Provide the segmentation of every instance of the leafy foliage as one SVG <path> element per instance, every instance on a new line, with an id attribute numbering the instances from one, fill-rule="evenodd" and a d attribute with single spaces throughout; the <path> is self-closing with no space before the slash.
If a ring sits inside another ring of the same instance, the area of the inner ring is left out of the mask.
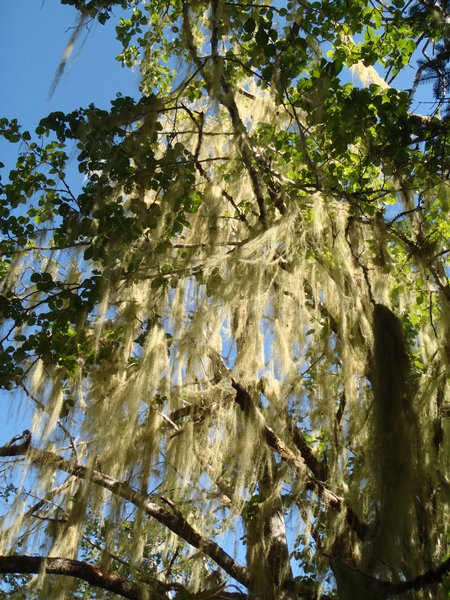
<path id="1" fill-rule="evenodd" d="M 80 11 L 77 33 L 89 19 L 117 19 L 116 34 L 124 49 L 117 60 L 141 72 L 140 99 L 118 95 L 106 111 L 92 104 L 68 114 L 55 112 L 42 119 L 32 136 L 14 120 L 0 119 L 0 134 L 18 148 L 17 164 L 1 187 L 1 388 L 20 392 L 35 405 L 32 438 L 16 438 L 0 448 L 5 464 L 2 496 L 8 507 L 3 519 L 0 566 L 12 597 L 243 599 L 435 597 L 445 593 L 448 561 L 450 297 L 448 276 L 449 144 L 447 117 L 414 113 L 416 83 L 432 79 L 439 106 L 447 101 L 448 73 L 446 3 L 293 1 L 285 3 L 152 1 L 88 2 L 61 0 Z M 394 84 L 414 68 L 407 90 Z M 76 155 L 77 173 L 69 160 Z"/>

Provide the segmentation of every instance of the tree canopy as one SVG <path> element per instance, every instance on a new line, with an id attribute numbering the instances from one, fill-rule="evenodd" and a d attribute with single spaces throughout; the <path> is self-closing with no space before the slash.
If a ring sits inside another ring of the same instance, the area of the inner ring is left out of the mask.
<path id="1" fill-rule="evenodd" d="M 23 130 L 16 120 L 0 119 L 1 136 L 18 145 L 17 164 L 1 187 L 1 315 L 0 384 L 16 401 L 34 405 L 33 427 L 1 445 L 3 510 L 0 540 L 0 572 L 5 574 L 3 590 L 13 598 L 90 598 L 254 600 L 424 598 L 446 597 L 449 588 L 450 410 L 449 158 L 450 2 L 433 0 L 290 0 L 286 2 L 155 0 L 60 0 L 79 14 L 65 55 L 90 21 L 115 19 L 123 66 L 140 71 L 140 98 L 117 95 L 108 110 L 89 105 L 67 114 L 54 112 L 42 119 L 33 134 Z M 424 89 L 428 101 L 417 101 Z"/>

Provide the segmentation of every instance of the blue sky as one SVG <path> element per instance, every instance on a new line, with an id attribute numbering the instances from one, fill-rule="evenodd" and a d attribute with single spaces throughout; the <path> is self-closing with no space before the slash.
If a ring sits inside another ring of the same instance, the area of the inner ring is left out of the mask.
<path id="1" fill-rule="evenodd" d="M 118 91 L 125 95 L 138 96 L 138 74 L 122 67 L 115 57 L 120 51 L 120 45 L 115 39 L 115 19 L 111 19 L 105 26 L 92 22 L 89 34 L 80 38 L 82 45 L 78 44 L 52 97 L 49 94 L 57 69 L 78 14 L 74 7 L 64 6 L 54 0 L 3 0 L 0 4 L 0 79 L 2 83 L 2 92 L 0 96 L 0 117 L 17 118 L 24 128 L 33 131 L 42 117 L 55 110 L 70 111 L 93 102 L 102 107 L 107 107 Z M 19 401 L 19 395 L 17 391 L 10 394 L 4 392 L 0 393 L 0 445 L 30 425 L 31 406 Z M 8 169 L 13 168 L 19 147 L 0 141 L 0 159 L 7 167 L 1 170 L 6 181 Z M 74 172 L 80 177 L 74 164 Z"/>
<path id="2" fill-rule="evenodd" d="M 50 100 L 49 91 L 66 44 L 71 34 L 78 13 L 71 6 L 64 6 L 54 0 L 17 0 L 13 2 L 3 2 L 0 9 L 0 48 L 2 59 L 0 66 L 0 75 L 4 86 L 0 104 L 3 116 L 18 116 L 27 127 L 31 127 L 44 115 L 54 110 L 69 111 L 93 101 L 106 107 L 117 91 L 133 95 L 138 93 L 138 75 L 120 65 L 115 59 L 120 50 L 120 45 L 115 39 L 115 20 L 111 19 L 104 27 L 93 21 L 89 26 L 90 32 L 82 46 L 75 49 L 68 66 L 53 96 Z"/>
<path id="3" fill-rule="evenodd" d="M 18 119 L 25 129 L 34 130 L 40 119 L 56 109 L 67 112 L 92 102 L 102 107 L 107 107 L 118 91 L 133 96 L 138 95 L 138 74 L 122 67 L 115 57 L 120 51 L 120 45 L 115 39 L 115 19 L 110 19 L 104 27 L 94 21 L 89 25 L 90 33 L 80 36 L 80 42 L 75 49 L 51 100 L 49 94 L 57 69 L 78 14 L 72 6 L 64 6 L 54 0 L 17 0 L 10 2 L 3 0 L 0 7 L 0 75 L 3 86 L 0 101 L 0 116 Z M 18 147 L 5 148 L 2 144 L 0 148 L 1 160 L 9 165 Z"/>

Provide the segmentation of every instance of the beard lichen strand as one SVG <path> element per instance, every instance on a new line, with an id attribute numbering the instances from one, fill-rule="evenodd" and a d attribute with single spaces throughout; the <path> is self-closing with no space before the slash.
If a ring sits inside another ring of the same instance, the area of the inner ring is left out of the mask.
<path id="1" fill-rule="evenodd" d="M 243 122 L 247 127 L 248 132 L 251 134 L 255 132 L 260 124 L 269 124 L 279 130 L 286 130 L 291 122 L 292 118 L 288 113 L 283 105 L 276 104 L 275 99 L 270 90 L 263 90 L 256 85 L 255 79 L 251 78 L 247 78 L 238 83 L 235 87 L 234 97 Z"/>
<path id="2" fill-rule="evenodd" d="M 17 494 L 10 506 L 9 511 L 0 517 L 0 551 L 3 556 L 11 552 L 11 548 L 17 547 L 17 543 L 20 538 L 26 542 L 27 533 L 30 523 L 25 520 L 26 506 L 26 499 L 24 494 Z M 19 489 L 23 491 L 24 482 L 30 471 L 25 464 L 20 470 L 20 482 Z"/>
<path id="3" fill-rule="evenodd" d="M 43 360 L 38 359 L 35 364 L 31 372 L 30 385 L 30 399 L 35 405 L 32 422 L 32 436 L 34 440 L 42 440 L 44 443 L 50 439 L 58 421 L 63 403 L 64 399 L 64 370 L 56 365 L 45 364 Z"/>
<path id="4" fill-rule="evenodd" d="M 266 271 L 270 271 L 270 259 L 267 254 L 261 254 L 261 250 L 267 240 L 262 236 L 245 244 L 240 253 L 233 253 L 236 258 L 238 266 L 235 270 L 240 272 L 241 277 L 239 277 L 240 287 L 240 293 L 238 296 L 238 310 L 242 315 L 245 296 L 254 300 L 257 291 L 262 285 L 262 279 L 258 280 L 256 275 L 257 269 L 256 264 L 259 262 Z M 215 291 L 221 294 L 225 293 L 223 287 L 227 288 L 227 296 L 233 297 L 233 292 L 230 288 L 231 272 L 232 267 L 230 265 L 230 272 L 225 285 Z M 239 338 L 243 333 L 246 322 L 241 316 L 238 325 L 234 332 L 235 337 Z M 269 233 L 279 240 L 279 233 L 275 227 Z M 318 303 L 324 301 L 320 296 L 324 289 L 316 294 Z M 298 294 L 300 302 L 304 302 L 303 298 L 304 294 Z M 243 280 L 244 286 L 242 284 L 242 274 L 245 267 L 245 276 Z M 251 289 L 246 284 L 248 281 L 252 285 Z M 265 285 L 272 292 L 266 280 Z M 267 297 L 262 303 L 268 304 Z M 250 270 L 248 265 L 252 266 L 254 270 Z M 228 263 L 232 262 L 225 257 Z M 259 308 L 259 314 L 262 314 Z"/>
<path id="5" fill-rule="evenodd" d="M 323 222 L 316 225 L 317 239 L 308 241 L 314 260 L 309 262 L 306 267 L 309 272 L 309 281 L 314 282 L 311 286 L 314 304 L 318 307 L 323 307 L 325 314 L 329 314 L 329 322 L 324 324 L 330 328 L 328 336 L 335 346 L 335 350 L 340 358 L 339 367 L 343 372 L 343 383 L 347 402 L 351 403 L 357 399 L 358 383 L 364 374 L 367 357 L 367 348 L 370 344 L 371 325 L 366 316 L 367 309 L 370 305 L 364 280 L 356 265 L 346 244 L 343 233 L 345 229 L 346 210 L 339 206 L 335 207 L 329 202 L 329 211 L 324 206 L 324 202 L 316 199 L 315 204 L 314 219 Z M 319 322 L 324 319 L 322 314 L 315 317 Z M 334 226 L 330 228 L 330 220 Z"/>
<path id="6" fill-rule="evenodd" d="M 239 308 L 242 312 L 243 305 L 242 298 L 239 302 Z M 235 328 L 235 337 L 240 337 L 239 334 Z M 255 284 L 253 281 L 252 285 L 257 289 L 258 289 L 259 284 L 255 286 Z M 249 296 L 253 298 L 255 296 L 253 295 L 250 289 L 250 293 Z M 255 251 L 257 255 L 258 253 L 258 249 L 256 247 Z M 255 262 L 254 258 L 253 261 L 249 261 L 254 263 Z M 230 276 L 230 280 L 234 278 Z M 265 258 L 264 257 L 264 261 L 267 262 Z M 248 369 L 247 372 L 251 370 L 249 369 Z M 319 294 L 316 295 L 319 297 Z"/>
<path id="7" fill-rule="evenodd" d="M 55 511 L 55 516 L 61 519 L 60 523 L 54 527 L 52 534 L 51 546 L 48 551 L 48 557 L 59 557 L 63 556 L 70 559 L 76 559 L 83 531 L 89 492 L 89 486 L 84 482 L 79 482 L 74 478 L 72 483 L 68 485 L 65 495 L 67 500 L 67 505 L 64 510 Z"/>
<path id="8" fill-rule="evenodd" d="M 403 568 L 398 562 L 401 546 L 417 536 L 417 520 L 416 503 L 424 501 L 423 487 L 419 473 L 422 453 L 420 430 L 415 410 L 415 387 L 411 378 L 410 363 L 400 321 L 387 307 L 377 303 L 374 308 L 374 340 L 372 382 L 374 401 L 372 420 L 373 433 L 372 444 L 372 467 L 378 492 L 379 525 L 375 535 L 373 561 L 386 561 L 392 569 Z M 403 448 L 408 448 L 408 452 L 404 452 Z"/>
<path id="9" fill-rule="evenodd" d="M 322 317 L 318 306 L 323 305 L 337 323 L 340 345 L 333 349 L 325 338 L 333 335 L 322 326 L 310 336 L 309 345 L 323 347 L 327 370 L 317 391 L 305 404 L 304 414 L 309 416 L 313 431 L 330 428 L 337 390 L 343 385 L 347 396 L 354 434 L 358 429 L 357 402 L 358 378 L 362 378 L 365 368 L 366 348 L 362 342 L 367 332 L 367 306 L 352 301 L 352 290 L 357 298 L 366 296 L 363 279 L 340 235 L 334 235 L 330 220 L 335 224 L 335 230 L 344 230 L 342 214 L 329 212 L 322 198 L 316 196 L 314 204 L 314 250 L 322 258 L 320 266 L 315 258 L 305 257 L 307 243 L 303 237 L 301 211 L 292 213 L 230 255 L 219 245 L 232 239 L 241 240 L 244 233 L 236 224 L 218 227 L 211 239 L 211 225 L 230 208 L 214 188 L 205 190 L 206 211 L 192 217 L 192 228 L 186 236 L 186 243 L 206 243 L 201 255 L 205 263 L 204 278 L 207 284 L 218 268 L 221 281 L 210 286 L 211 296 L 206 296 L 200 285 L 191 281 L 181 283 L 176 302 L 167 297 L 166 312 L 172 314 L 174 307 L 173 328 L 176 339 L 171 349 L 171 365 L 177 363 L 176 379 L 179 387 L 198 380 L 192 400 L 203 394 L 208 400 L 222 394 L 210 383 L 209 347 L 221 353 L 223 322 L 231 322 L 231 335 L 238 343 L 234 369 L 243 381 L 256 385 L 262 368 L 271 368 L 277 383 L 284 385 L 296 377 L 296 370 L 310 366 L 303 355 L 296 363 L 289 359 L 296 344 L 305 341 L 303 331 Z M 84 430 L 88 438 L 95 439 L 104 471 L 119 478 L 128 475 L 139 459 L 138 451 L 132 447 L 138 432 L 138 413 L 144 396 L 151 397 L 158 391 L 161 373 L 168 373 L 167 345 L 161 328 L 152 328 L 140 361 L 132 370 L 127 367 L 136 325 L 132 314 L 121 314 L 115 318 L 124 327 L 125 343 L 108 365 L 103 366 L 103 381 L 95 381 L 99 373 L 93 373 Z M 200 427 L 189 422 L 180 435 L 174 435 L 169 444 L 164 487 L 178 486 L 177 497 L 192 493 L 192 484 L 200 480 L 202 463 L 196 464 L 191 447 L 207 448 L 205 460 L 213 460 L 213 471 L 218 474 L 228 470 L 235 489 L 235 510 L 241 513 L 243 496 L 265 456 L 256 423 L 243 423 L 241 413 L 232 404 L 221 409 Z M 286 273 L 276 274 L 277 246 L 285 245 L 285 255 L 292 257 L 294 284 L 288 289 L 293 298 L 290 308 L 283 306 Z M 262 358 L 263 335 L 260 324 L 269 315 L 280 326 L 270 341 L 273 350 Z M 98 351 L 111 298 L 109 290 L 103 297 L 95 330 L 95 346 Z M 244 175 L 237 196 L 238 200 L 253 198 L 248 176 Z M 55 386 L 47 426 L 52 429 L 58 403 L 58 386 Z M 314 307 L 305 309 L 305 283 L 312 280 Z M 331 484 L 342 482 L 347 466 L 345 462 L 331 474 Z M 343 376 L 332 375 L 334 351 L 340 356 Z M 92 489 L 98 515 L 104 510 L 99 493 Z M 218 157 L 224 148 L 219 137 L 213 155 Z M 253 123 L 270 115 L 261 109 L 262 116 L 249 115 Z M 128 286 L 130 304 L 136 293 Z M 143 285 L 144 293 L 150 296 L 155 292 Z M 172 403 L 169 384 L 165 382 L 168 399 Z M 205 522 L 199 526 L 206 531 L 212 526 Z M 181 394 L 177 406 L 189 396 Z M 294 306 L 302 307 L 300 314 L 294 311 Z M 338 519 L 340 531 L 343 527 L 342 518 Z M 277 292 L 274 281 L 280 284 Z"/>
<path id="10" fill-rule="evenodd" d="M 240 253 L 235 253 L 231 258 L 226 256 L 219 259 L 216 254 L 212 260 L 212 264 L 226 263 L 227 269 L 223 270 L 224 275 L 228 274 L 225 287 L 227 296 L 233 298 L 230 309 L 223 311 L 217 310 L 210 299 L 191 304 L 180 301 L 180 307 L 189 307 L 195 316 L 184 323 L 186 347 L 192 346 L 192 340 L 200 341 L 200 347 L 206 343 L 202 330 L 202 322 L 209 321 L 211 330 L 215 330 L 215 345 L 220 337 L 221 320 L 230 318 L 232 312 L 240 312 L 239 323 L 234 331 L 234 335 L 241 343 L 239 369 L 244 379 L 256 380 L 260 364 L 249 362 L 245 355 L 254 351 L 253 343 L 247 343 L 247 338 L 260 334 L 259 326 L 264 310 L 270 301 L 271 277 L 265 277 L 265 268 L 273 256 L 273 247 L 281 238 L 290 248 L 291 243 L 283 228 L 284 224 L 249 242 Z M 95 376 L 87 415 L 88 422 L 93 425 L 90 434 L 100 438 L 99 446 L 108 473 L 118 476 L 131 467 L 129 459 L 122 460 L 127 453 L 127 446 L 117 448 L 117 441 L 121 439 L 120 429 L 124 424 L 120 417 L 127 415 L 126 438 L 132 440 L 131 429 L 136 418 L 128 418 L 137 412 L 130 404 L 131 399 L 141 397 L 143 382 L 150 386 L 163 368 L 153 361 L 153 346 L 155 341 L 151 335 L 144 358 L 136 369 L 141 383 L 131 385 L 124 373 L 128 349 L 120 351 L 117 361 L 110 361 L 105 370 L 107 388 L 95 387 Z M 182 474 L 191 475 L 195 470 L 191 462 L 186 461 L 186 439 L 189 443 L 194 437 L 186 435 L 182 445 L 177 439 L 174 446 L 179 446 L 174 462 Z M 245 428 L 242 451 L 249 458 L 248 465 L 253 466 L 257 449 L 254 445 L 259 436 Z M 194 351 L 189 357 L 189 374 L 193 375 L 204 368 L 203 362 L 207 356 L 207 351 Z M 224 441 L 218 436 L 210 454 L 222 462 L 228 453 L 220 454 L 220 445 Z M 248 469 L 241 469 L 236 480 L 236 489 L 241 491 L 248 480 Z M 97 327 L 96 338 L 100 339 L 100 331 L 105 324 L 101 322 Z M 294 330 L 287 336 L 291 343 L 297 337 Z M 165 344 L 161 344 L 160 352 L 168 353 Z M 99 395 L 107 392 L 108 400 L 104 401 Z M 244 315 L 253 313 L 250 324 Z M 105 442 L 101 437 L 107 433 L 109 440 Z M 302 296 L 301 285 L 296 295 Z M 242 281 L 243 266 L 245 270 L 245 277 Z M 156 338 L 162 331 L 156 330 Z M 254 309 L 255 296 L 258 301 Z M 121 461 L 112 459 L 119 456 Z M 101 311 L 106 315 L 106 308 Z"/>
<path id="11" fill-rule="evenodd" d="M 422 436 L 422 461 L 427 474 L 424 485 L 425 495 L 423 503 L 419 508 L 425 517 L 424 522 L 429 522 L 429 540 L 435 540 L 435 546 L 424 548 L 424 556 L 428 559 L 428 563 L 424 562 L 426 568 L 440 560 L 448 533 L 448 527 L 442 524 L 449 523 L 450 487 L 447 475 L 450 468 L 450 455 L 444 444 L 450 433 L 449 420 L 446 416 L 446 408 L 450 403 L 450 379 L 448 339 L 450 316 L 444 309 L 440 311 L 435 311 L 433 327 L 429 321 L 428 327 L 421 327 L 422 334 L 419 338 L 419 349 L 422 362 L 428 367 L 418 382 L 417 389 L 416 406 L 420 419 L 420 428 Z"/>
<path id="12" fill-rule="evenodd" d="M 125 344 L 115 349 L 112 355 L 107 357 L 98 374 L 100 381 L 93 380 L 91 390 L 91 400 L 86 416 L 86 430 L 88 438 L 97 440 L 97 453 L 102 462 L 102 466 L 108 474 L 119 479 L 126 477 L 134 463 L 139 460 L 139 450 L 134 443 L 141 433 L 140 414 L 160 389 L 160 384 L 164 379 L 164 373 L 168 372 L 167 341 L 161 327 L 155 324 L 149 331 L 140 359 L 130 362 L 132 357 L 133 343 L 140 320 L 134 312 L 129 310 L 121 315 L 125 320 L 120 321 L 124 331 Z M 151 293 L 147 282 L 147 293 Z"/>

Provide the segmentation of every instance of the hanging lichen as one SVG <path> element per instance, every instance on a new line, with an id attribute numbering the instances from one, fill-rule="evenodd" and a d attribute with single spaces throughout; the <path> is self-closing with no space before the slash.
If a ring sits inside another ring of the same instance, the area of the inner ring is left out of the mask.
<path id="1" fill-rule="evenodd" d="M 425 126 L 432 146 L 438 123 L 409 118 L 407 94 L 387 85 L 368 62 L 378 44 L 368 44 L 376 28 L 360 36 L 376 9 L 331 20 L 313 2 L 291 9 L 214 1 L 208 4 L 150 2 L 151 23 L 142 38 L 141 58 L 126 44 L 147 21 L 139 7 L 117 29 L 127 48 L 122 61 L 141 61 L 143 98 L 117 97 L 109 112 L 91 106 L 66 116 L 55 112 L 41 125 L 63 143 L 74 140 L 85 181 L 79 195 L 66 190 L 61 155 L 56 170 L 66 197 L 40 201 L 49 213 L 47 231 L 35 231 L 7 268 L 1 299 L 5 322 L 5 362 L 10 354 L 19 366 L 10 379 L 35 407 L 30 444 L 24 449 L 16 439 L 1 449 L 1 457 L 27 456 L 11 517 L 5 516 L 0 539 L 2 553 L 42 551 L 49 559 L 90 560 L 98 582 L 106 572 L 117 573 L 128 596 L 206 598 L 241 592 L 254 600 L 312 599 L 336 589 L 340 598 L 370 598 L 436 568 L 448 551 L 449 452 L 448 445 L 449 305 L 444 211 L 449 197 L 435 152 L 421 147 Z M 57 571 L 45 576 L 41 566 L 33 592 L 47 598 L 70 598 L 77 584 Z M 381 63 L 397 70 L 404 57 L 392 40 Z M 165 52 L 181 62 L 175 77 L 164 61 Z M 340 72 L 358 75 L 364 88 L 343 81 Z M 417 580 L 410 597 L 426 598 Z M 391 36 L 391 21 L 386 21 L 384 35 Z M 307 31 L 310 21 L 321 33 Z"/>

